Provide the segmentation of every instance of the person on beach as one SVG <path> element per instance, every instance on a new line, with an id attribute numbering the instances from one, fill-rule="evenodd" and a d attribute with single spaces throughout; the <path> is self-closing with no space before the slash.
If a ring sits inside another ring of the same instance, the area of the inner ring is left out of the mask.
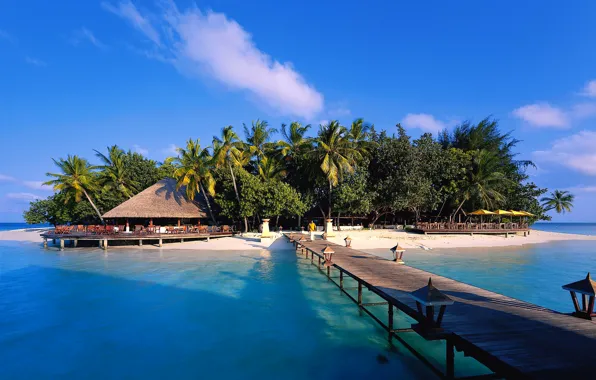
<path id="1" fill-rule="evenodd" d="M 310 239 L 313 240 L 314 240 L 314 233 L 316 230 L 316 225 L 312 219 L 309 225 L 308 224 L 308 229 L 310 233 Z"/>

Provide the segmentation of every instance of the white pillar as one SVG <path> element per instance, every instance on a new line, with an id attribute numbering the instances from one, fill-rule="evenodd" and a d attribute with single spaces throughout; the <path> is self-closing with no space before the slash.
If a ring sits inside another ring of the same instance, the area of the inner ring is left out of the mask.
<path id="1" fill-rule="evenodd" d="M 108 240 L 106 239 L 104 239 L 103 244 L 103 249 L 106 250 L 108 249 Z"/>
<path id="2" fill-rule="evenodd" d="M 263 219 L 262 222 L 262 231 L 261 238 L 271 238 L 272 236 L 272 235 L 269 228 L 269 223 L 270 219 Z"/>
<path id="3" fill-rule="evenodd" d="M 326 219 L 325 232 L 327 233 L 327 237 L 334 237 L 335 235 L 334 231 L 333 230 L 333 224 L 332 226 L 333 219 Z"/>

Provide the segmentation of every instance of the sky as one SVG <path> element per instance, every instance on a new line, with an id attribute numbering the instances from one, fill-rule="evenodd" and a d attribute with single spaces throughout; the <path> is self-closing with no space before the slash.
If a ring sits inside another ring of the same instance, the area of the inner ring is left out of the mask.
<path id="1" fill-rule="evenodd" d="M 370 1 L 249 1 L 219 0 L 194 2 L 165 0 L 65 0 L 57 2 L 42 0 L 4 0 L 0 6 L 0 222 L 19 222 L 30 201 L 50 195 L 52 189 L 42 185 L 46 172 L 55 170 L 51 159 L 76 154 L 95 161 L 93 150 L 116 144 L 159 161 L 170 155 L 189 138 L 199 138 L 207 146 L 225 125 L 233 125 L 240 134 L 244 124 L 260 118 L 275 127 L 294 121 L 316 125 L 336 118 L 346 125 L 358 117 L 392 133 L 400 122 L 412 137 L 452 127 L 465 120 L 477 122 L 490 115 L 499 120 L 500 127 L 518 139 L 518 158 L 535 161 L 536 169 L 529 170 L 530 180 L 545 188 L 570 190 L 576 197 L 573 213 L 552 216 L 555 222 L 596 222 L 596 22 L 596 1 L 516 1 L 483 2 L 466 0 L 456 2 Z"/>

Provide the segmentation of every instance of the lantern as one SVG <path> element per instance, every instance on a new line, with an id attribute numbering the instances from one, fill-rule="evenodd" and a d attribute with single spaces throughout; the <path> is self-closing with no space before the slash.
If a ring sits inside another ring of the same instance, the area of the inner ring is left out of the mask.
<path id="1" fill-rule="evenodd" d="M 348 236 L 344 239 L 346 247 L 351 247 L 351 245 L 352 239 Z"/>
<path id="2" fill-rule="evenodd" d="M 596 316 L 594 312 L 594 305 L 596 293 L 596 282 L 592 280 L 589 272 L 585 279 L 565 285 L 562 288 L 569 291 L 573 302 L 575 311 L 572 315 L 581 318 L 590 320 Z M 579 293 L 582 295 L 582 306 L 580 309 L 576 294 Z"/>
<path id="3" fill-rule="evenodd" d="M 398 243 L 396 246 L 395 246 L 390 249 L 393 255 L 393 261 L 397 263 L 398 264 L 404 264 L 403 257 L 403 255 L 405 251 L 406 250 L 401 247 L 400 248 Z"/>
<path id="4" fill-rule="evenodd" d="M 431 277 L 429 278 L 428 285 L 409 294 L 416 302 L 417 308 L 420 319 L 420 322 L 411 327 L 422 335 L 426 335 L 441 332 L 441 323 L 447 306 L 451 305 L 455 302 L 446 295 L 439 291 L 432 283 Z M 439 306 L 439 311 L 435 320 L 435 306 Z"/>

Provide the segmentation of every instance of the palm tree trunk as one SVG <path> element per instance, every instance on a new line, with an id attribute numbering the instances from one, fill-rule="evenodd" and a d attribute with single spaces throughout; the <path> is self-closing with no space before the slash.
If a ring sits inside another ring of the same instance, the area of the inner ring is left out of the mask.
<path id="1" fill-rule="evenodd" d="M 101 223 L 105 225 L 104 219 L 103 218 L 100 212 L 84 188 L 83 191 L 86 197 L 98 215 L 101 221 Z"/>
<path id="2" fill-rule="evenodd" d="M 200 184 L 201 191 L 206 202 L 209 212 L 209 213 L 214 224 L 217 225 L 217 223 L 214 217 L 212 209 L 209 200 L 202 184 Z"/>
<path id="3" fill-rule="evenodd" d="M 233 172 L 232 166 L 230 162 L 228 162 L 228 164 L 231 174 L 234 188 L 237 200 L 240 208 L 241 204 L 240 203 L 240 199 L 238 191 L 234 173 Z M 244 217 L 245 233 L 249 232 L 248 231 L 248 222 L 247 217 Z"/>
<path id="4" fill-rule="evenodd" d="M 340 224 L 340 220 L 341 212 L 338 212 L 337 221 L 337 225 L 338 231 L 341 231 Z"/>
<path id="5" fill-rule="evenodd" d="M 330 219 L 333 217 L 331 216 L 332 210 L 332 183 L 333 182 L 329 181 L 329 198 L 328 203 L 329 201 L 328 210 L 328 219 Z"/>

